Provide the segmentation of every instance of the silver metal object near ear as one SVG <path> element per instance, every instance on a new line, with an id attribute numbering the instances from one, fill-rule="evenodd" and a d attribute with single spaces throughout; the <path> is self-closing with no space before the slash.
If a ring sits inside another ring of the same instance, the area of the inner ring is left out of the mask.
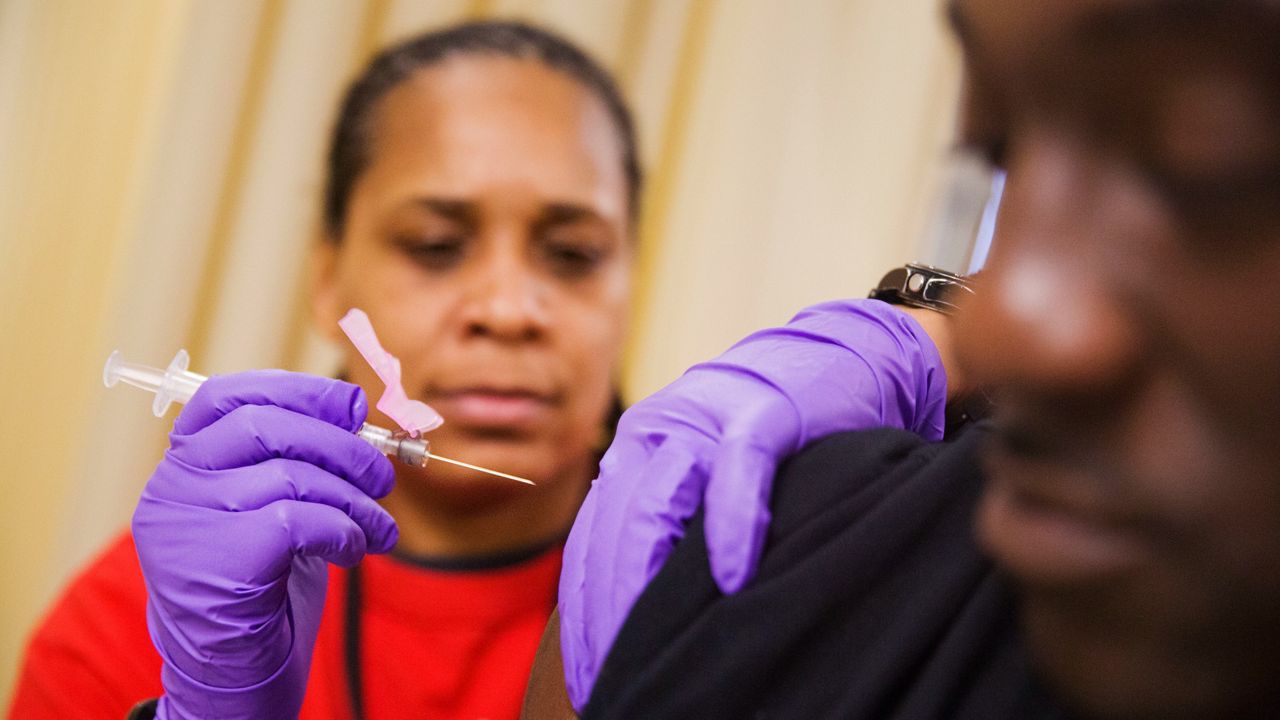
<path id="1" fill-rule="evenodd" d="M 890 270 L 870 293 L 869 297 L 891 303 L 923 308 L 951 315 L 957 308 L 957 303 L 962 293 L 973 294 L 973 290 L 966 278 L 942 269 L 920 263 L 910 263 L 904 266 Z"/>

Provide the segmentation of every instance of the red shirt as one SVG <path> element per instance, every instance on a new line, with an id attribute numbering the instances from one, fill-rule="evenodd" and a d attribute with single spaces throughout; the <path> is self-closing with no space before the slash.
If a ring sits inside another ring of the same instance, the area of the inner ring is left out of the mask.
<path id="1" fill-rule="evenodd" d="M 365 718 L 437 718 L 465 720 L 517 718 L 537 644 L 552 609 L 561 559 L 560 545 L 529 558 L 486 569 L 444 570 L 386 556 L 368 556 L 359 568 L 359 674 Z M 8 717 L 25 720 L 80 718 L 120 720 L 137 701 L 161 695 L 160 660 L 150 641 L 145 620 L 146 594 L 131 537 L 126 532 L 76 578 L 45 617 L 30 640 Z M 301 719 L 352 719 L 345 643 L 350 572 L 333 566 Z"/>

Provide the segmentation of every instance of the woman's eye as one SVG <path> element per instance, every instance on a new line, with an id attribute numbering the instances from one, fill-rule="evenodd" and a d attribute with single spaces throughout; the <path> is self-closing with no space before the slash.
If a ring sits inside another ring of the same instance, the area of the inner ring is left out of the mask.
<path id="1" fill-rule="evenodd" d="M 465 246 L 462 238 L 448 237 L 425 239 L 407 239 L 399 242 L 402 251 L 416 263 L 427 269 L 438 270 L 451 268 L 461 260 Z"/>
<path id="2" fill-rule="evenodd" d="M 603 256 L 602 252 L 594 246 L 579 242 L 549 241 L 544 247 L 544 255 L 554 273 L 563 277 L 572 278 L 580 277 L 590 273 L 600 262 Z"/>

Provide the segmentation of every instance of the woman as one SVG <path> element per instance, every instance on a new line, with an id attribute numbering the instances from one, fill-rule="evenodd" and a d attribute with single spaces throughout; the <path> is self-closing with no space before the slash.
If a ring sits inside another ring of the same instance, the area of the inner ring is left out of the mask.
<path id="1" fill-rule="evenodd" d="M 144 491 L 134 522 L 147 588 L 130 537 L 119 538 L 63 595 L 34 636 L 10 714 L 14 717 L 122 717 L 133 702 L 165 693 L 173 717 L 206 700 L 208 712 L 289 714 L 302 701 L 301 717 L 516 717 L 538 637 L 554 604 L 562 541 L 591 478 L 609 426 L 633 265 L 632 225 L 640 183 L 630 116 L 607 73 L 559 37 L 516 23 L 474 23 L 412 39 L 378 55 L 349 89 L 333 134 L 325 206 L 326 240 L 317 248 L 312 298 L 316 325 L 337 337 L 335 321 L 352 306 L 367 311 L 385 348 L 401 359 L 407 393 L 436 407 L 447 421 L 428 438 L 439 453 L 531 478 L 535 488 L 441 464 L 415 470 L 393 466 L 331 426 L 358 423 L 383 386 L 348 344 L 345 375 L 356 385 L 283 373 L 248 373 L 211 379 L 179 416 L 167 455 Z M 309 677 L 305 699 L 271 695 L 272 677 L 289 672 Z M 252 636 L 254 649 L 214 643 L 201 623 L 221 623 L 222 641 Z M 287 535 L 321 527 L 326 521 L 323 549 Z M 148 640 L 147 612 L 165 667 Z M 321 557 L 354 567 L 325 569 Z M 374 410 L 370 422 L 395 426 Z"/>

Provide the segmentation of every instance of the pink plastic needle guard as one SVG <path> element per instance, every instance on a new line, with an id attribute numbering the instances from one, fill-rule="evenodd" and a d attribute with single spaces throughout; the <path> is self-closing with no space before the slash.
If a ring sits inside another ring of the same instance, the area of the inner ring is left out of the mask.
<path id="1" fill-rule="evenodd" d="M 401 384 L 401 368 L 399 360 L 380 345 L 368 315 L 358 308 L 353 308 L 337 323 L 385 385 L 385 390 L 376 405 L 377 409 L 389 417 L 414 438 L 443 424 L 443 417 L 426 403 L 408 398 Z"/>

